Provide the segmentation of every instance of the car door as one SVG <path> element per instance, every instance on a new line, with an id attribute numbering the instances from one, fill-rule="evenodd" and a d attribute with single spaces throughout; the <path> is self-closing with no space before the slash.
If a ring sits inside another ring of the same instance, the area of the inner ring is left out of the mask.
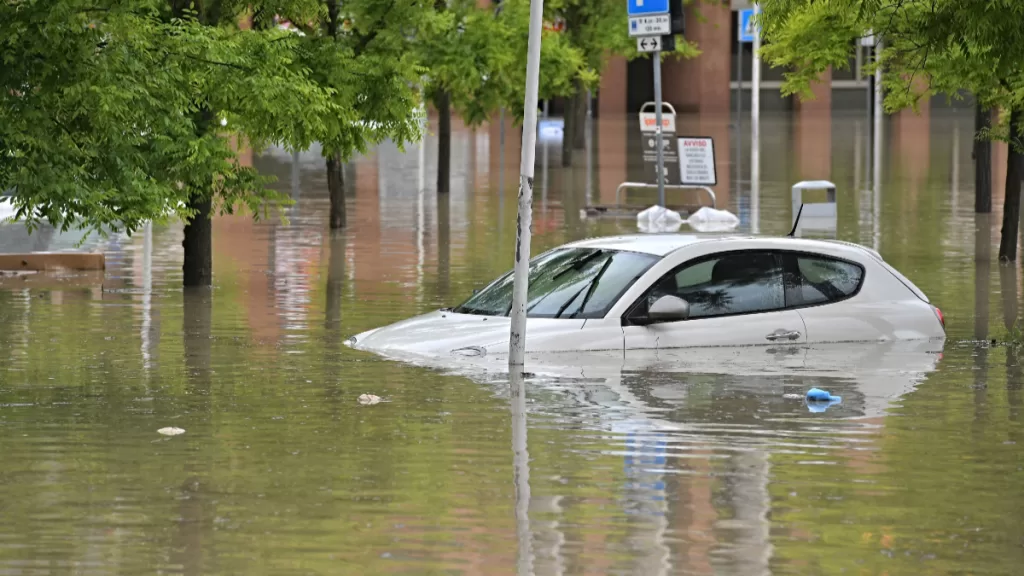
<path id="1" fill-rule="evenodd" d="M 627 312 L 623 319 L 623 329 L 626 349 L 664 349 L 711 346 L 731 346 L 801 344 L 806 342 L 806 332 L 802 318 L 797 311 L 786 309 L 782 260 L 775 252 L 760 250 L 744 250 L 712 254 L 683 264 L 660 278 Z M 646 312 L 651 303 L 664 295 L 674 295 L 688 302 L 690 310 L 687 320 L 659 323 L 647 323 Z"/>
<path id="2" fill-rule="evenodd" d="M 908 306 L 893 306 L 894 301 L 880 301 L 872 299 L 855 298 L 860 291 L 865 278 L 865 269 L 861 264 L 826 255 L 802 252 L 782 252 L 788 306 L 798 310 L 804 321 L 809 343 L 871 341 L 897 339 L 896 332 L 904 324 L 902 316 L 912 307 Z M 898 298 L 900 294 L 893 294 L 892 298 Z"/>

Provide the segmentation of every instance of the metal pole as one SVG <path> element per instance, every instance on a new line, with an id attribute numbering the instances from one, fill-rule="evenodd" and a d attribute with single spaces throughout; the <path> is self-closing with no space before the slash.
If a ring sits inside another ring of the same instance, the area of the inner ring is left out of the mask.
<path id="1" fill-rule="evenodd" d="M 880 222 L 881 200 L 882 170 L 882 145 L 883 139 L 882 130 L 883 126 L 882 119 L 883 92 L 882 81 L 882 71 L 879 64 L 882 51 L 882 43 L 880 39 L 876 42 L 875 53 L 876 68 L 874 78 L 874 102 L 873 109 L 874 113 L 873 132 L 873 238 L 872 247 L 877 251 L 880 246 Z"/>
<path id="2" fill-rule="evenodd" d="M 502 106 L 499 115 L 500 121 L 499 146 L 499 172 L 498 193 L 499 197 L 498 204 L 498 236 L 500 239 L 503 226 L 504 192 L 505 186 L 504 176 L 505 178 L 505 123 L 504 125 L 505 111 Z"/>
<path id="3" fill-rule="evenodd" d="M 738 19 L 737 50 L 737 82 L 736 105 L 736 186 L 738 194 L 742 193 L 741 181 L 742 171 L 742 145 L 740 136 L 742 129 L 742 116 L 743 62 L 743 56 L 742 52 L 743 48 L 742 30 L 738 30 L 742 25 L 742 18 Z"/>
<path id="4" fill-rule="evenodd" d="M 753 46 L 752 79 L 752 106 L 751 110 L 752 126 L 752 137 L 756 142 L 759 138 L 760 95 L 761 85 L 761 62 L 759 51 L 761 46 L 760 27 L 755 19 Z M 759 6 L 755 3 L 753 17 L 756 19 L 759 13 Z"/>
<path id="5" fill-rule="evenodd" d="M 882 69 L 879 64 L 882 48 L 881 39 L 876 43 L 875 58 L 876 68 L 874 78 L 873 127 L 873 148 L 874 185 L 877 191 L 880 187 L 882 156 L 883 103 Z"/>
<path id="6" fill-rule="evenodd" d="M 512 420 L 512 441 L 514 470 L 516 527 L 518 544 L 517 574 L 524 576 L 534 574 L 532 543 L 532 533 L 529 512 L 531 497 L 526 398 L 524 377 L 521 371 L 511 371 L 510 376 L 510 404 Z"/>
<path id="7" fill-rule="evenodd" d="M 543 16 L 543 0 L 531 0 L 523 126 L 516 238 L 513 295 L 512 299 L 509 356 L 510 373 L 523 368 L 526 345 L 527 299 L 532 220 L 532 203 L 537 132 L 537 111 L 541 36 Z"/>
<path id="8" fill-rule="evenodd" d="M 736 115 L 738 124 L 737 131 L 742 124 L 741 122 L 742 112 L 742 102 L 743 74 L 742 70 L 743 64 L 743 50 L 742 29 L 738 35 L 737 50 L 737 90 Z M 742 25 L 742 21 L 740 21 L 740 25 Z"/>
<path id="9" fill-rule="evenodd" d="M 760 171 L 760 139 L 759 132 L 760 116 L 761 64 L 759 53 L 761 43 L 760 28 L 755 20 L 753 45 L 752 78 L 751 135 L 751 232 L 755 234 L 759 233 Z M 755 4 L 753 17 L 756 18 L 759 12 L 759 7 Z"/>
<path id="10" fill-rule="evenodd" d="M 663 143 L 662 106 L 662 90 L 661 71 L 660 50 L 656 50 L 653 54 L 654 85 L 656 114 L 657 172 L 658 170 L 657 180 L 659 196 L 659 205 L 665 208 L 665 177 Z"/>
<path id="11" fill-rule="evenodd" d="M 153 248 L 153 234 L 152 221 L 148 221 L 144 224 L 143 269 L 143 292 L 142 301 L 143 317 L 141 331 L 141 349 L 144 369 L 147 373 L 151 366 L 151 340 L 150 335 L 152 323 L 152 270 Z"/>

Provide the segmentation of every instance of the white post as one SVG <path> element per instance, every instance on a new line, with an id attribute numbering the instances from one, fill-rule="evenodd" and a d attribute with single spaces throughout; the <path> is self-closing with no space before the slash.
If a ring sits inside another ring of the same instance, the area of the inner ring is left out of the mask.
<path id="1" fill-rule="evenodd" d="M 144 370 L 148 372 L 151 366 L 151 344 L 150 334 L 152 323 L 152 275 L 153 241 L 152 221 L 147 221 L 144 225 L 143 260 L 143 294 L 142 299 L 143 317 L 141 331 L 141 348 Z"/>
<path id="2" fill-rule="evenodd" d="M 753 18 L 755 18 L 753 46 L 752 77 L 752 104 L 751 108 L 752 132 L 752 137 L 756 142 L 759 138 L 760 95 L 761 87 L 761 60 L 759 52 L 761 46 L 760 27 L 756 20 L 760 11 L 759 6 L 755 3 Z"/>
<path id="3" fill-rule="evenodd" d="M 656 134 L 657 182 L 659 197 L 659 204 L 662 208 L 666 207 L 665 193 L 665 174 L 663 144 L 662 105 L 662 88 L 661 69 L 660 50 L 655 50 L 652 56 L 656 114 Z"/>
<path id="4" fill-rule="evenodd" d="M 759 234 L 760 169 L 760 139 L 759 134 L 760 110 L 761 72 L 761 61 L 759 53 L 761 44 L 760 27 L 756 20 L 759 13 L 759 7 L 755 3 L 753 17 L 755 18 L 753 46 L 752 73 L 751 137 L 751 233 Z"/>
<path id="5" fill-rule="evenodd" d="M 516 528 L 518 545 L 517 564 L 517 574 L 525 576 L 534 574 L 532 545 L 532 534 L 529 510 L 531 500 L 530 471 L 527 435 L 527 414 L 524 377 L 520 370 L 510 371 L 510 403 L 512 424 L 513 472 L 514 476 Z"/>
<path id="6" fill-rule="evenodd" d="M 883 134 L 883 101 L 882 70 L 880 64 L 880 57 L 882 53 L 882 40 L 878 38 L 875 49 L 875 61 L 876 65 L 875 76 L 874 110 L 873 159 L 873 238 L 872 246 L 877 252 L 880 244 L 880 219 L 881 201 L 882 167 L 883 157 L 882 152 Z"/>
<path id="7" fill-rule="evenodd" d="M 510 372 L 521 368 L 524 364 L 527 315 L 526 307 L 532 226 L 532 199 L 534 183 L 534 169 L 537 132 L 537 111 L 541 38 L 543 15 L 543 0 L 531 0 L 523 129 L 516 237 L 513 295 L 512 299 L 509 356 Z"/>

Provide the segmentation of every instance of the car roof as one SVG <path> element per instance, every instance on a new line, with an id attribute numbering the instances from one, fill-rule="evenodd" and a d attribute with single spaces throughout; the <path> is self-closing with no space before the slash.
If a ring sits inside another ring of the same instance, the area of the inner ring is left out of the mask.
<path id="1" fill-rule="evenodd" d="M 801 248 L 830 247 L 835 250 L 866 253 L 882 262 L 880 255 L 874 250 L 857 244 L 827 239 L 794 238 L 786 236 L 767 236 L 733 233 L 706 233 L 696 234 L 662 233 L 660 234 L 636 234 L 593 238 L 572 242 L 562 247 L 569 248 L 589 248 L 631 251 L 663 257 L 677 250 L 697 243 L 732 240 L 761 240 L 771 244 L 781 242 L 796 244 L 792 248 Z M 772 246 L 766 245 L 765 248 L 782 248 L 778 245 Z"/>
<path id="2" fill-rule="evenodd" d="M 567 244 L 563 247 L 606 249 L 631 251 L 660 256 L 664 256 L 680 248 L 694 244 L 724 238 L 752 238 L 748 236 L 730 234 L 726 235 L 714 234 L 687 234 L 669 233 L 667 234 L 641 234 L 614 236 L 586 239 Z"/>

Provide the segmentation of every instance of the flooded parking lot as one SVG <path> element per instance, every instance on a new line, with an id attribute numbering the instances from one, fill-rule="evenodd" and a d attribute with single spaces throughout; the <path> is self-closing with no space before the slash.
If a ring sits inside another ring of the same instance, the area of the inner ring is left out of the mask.
<path id="1" fill-rule="evenodd" d="M 513 383 L 500 372 L 404 364 L 350 349 L 342 342 L 353 334 L 459 301 L 512 266 L 519 136 L 510 127 L 503 155 L 496 130 L 458 131 L 454 137 L 452 193 L 444 198 L 433 193 L 435 140 L 401 151 L 389 144 L 347 166 L 350 227 L 339 235 L 328 233 L 326 180 L 319 155 L 268 151 L 250 160 L 296 200 L 286 223 L 225 216 L 214 221 L 215 288 L 181 290 L 181 225 L 165 225 L 106 242 L 106 278 L 0 279 L 0 455 L 0 574 L 109 573 L 260 574 L 1017 574 L 1024 563 L 1022 372 L 1018 349 L 1003 344 L 1017 320 L 1021 297 L 1021 268 L 995 262 L 1003 185 L 997 169 L 994 214 L 974 215 L 971 115 L 934 111 L 928 129 L 889 122 L 880 186 L 874 187 L 867 121 L 852 116 L 831 118 L 825 128 L 795 126 L 786 118 L 765 118 L 758 189 L 749 183 L 749 142 L 736 149 L 729 120 L 679 120 L 690 132 L 716 138 L 720 206 L 740 216 L 742 229 L 782 235 L 791 229 L 790 185 L 800 179 L 830 177 L 838 186 L 838 238 L 871 246 L 921 288 L 945 313 L 949 339 L 943 344 L 786 347 L 534 359 L 533 376 Z M 636 231 L 635 220 L 581 219 L 580 209 L 612 201 L 616 185 L 643 170 L 633 126 L 603 119 L 594 126 L 593 149 L 570 168 L 559 166 L 560 141 L 541 136 L 534 221 L 534 253 L 576 238 Z M 843 403 L 813 411 L 800 397 L 813 386 L 843 396 Z M 159 434 L 165 426 L 185 429 L 182 435 Z M 358 401 L 362 393 L 380 397 L 380 403 Z"/>

